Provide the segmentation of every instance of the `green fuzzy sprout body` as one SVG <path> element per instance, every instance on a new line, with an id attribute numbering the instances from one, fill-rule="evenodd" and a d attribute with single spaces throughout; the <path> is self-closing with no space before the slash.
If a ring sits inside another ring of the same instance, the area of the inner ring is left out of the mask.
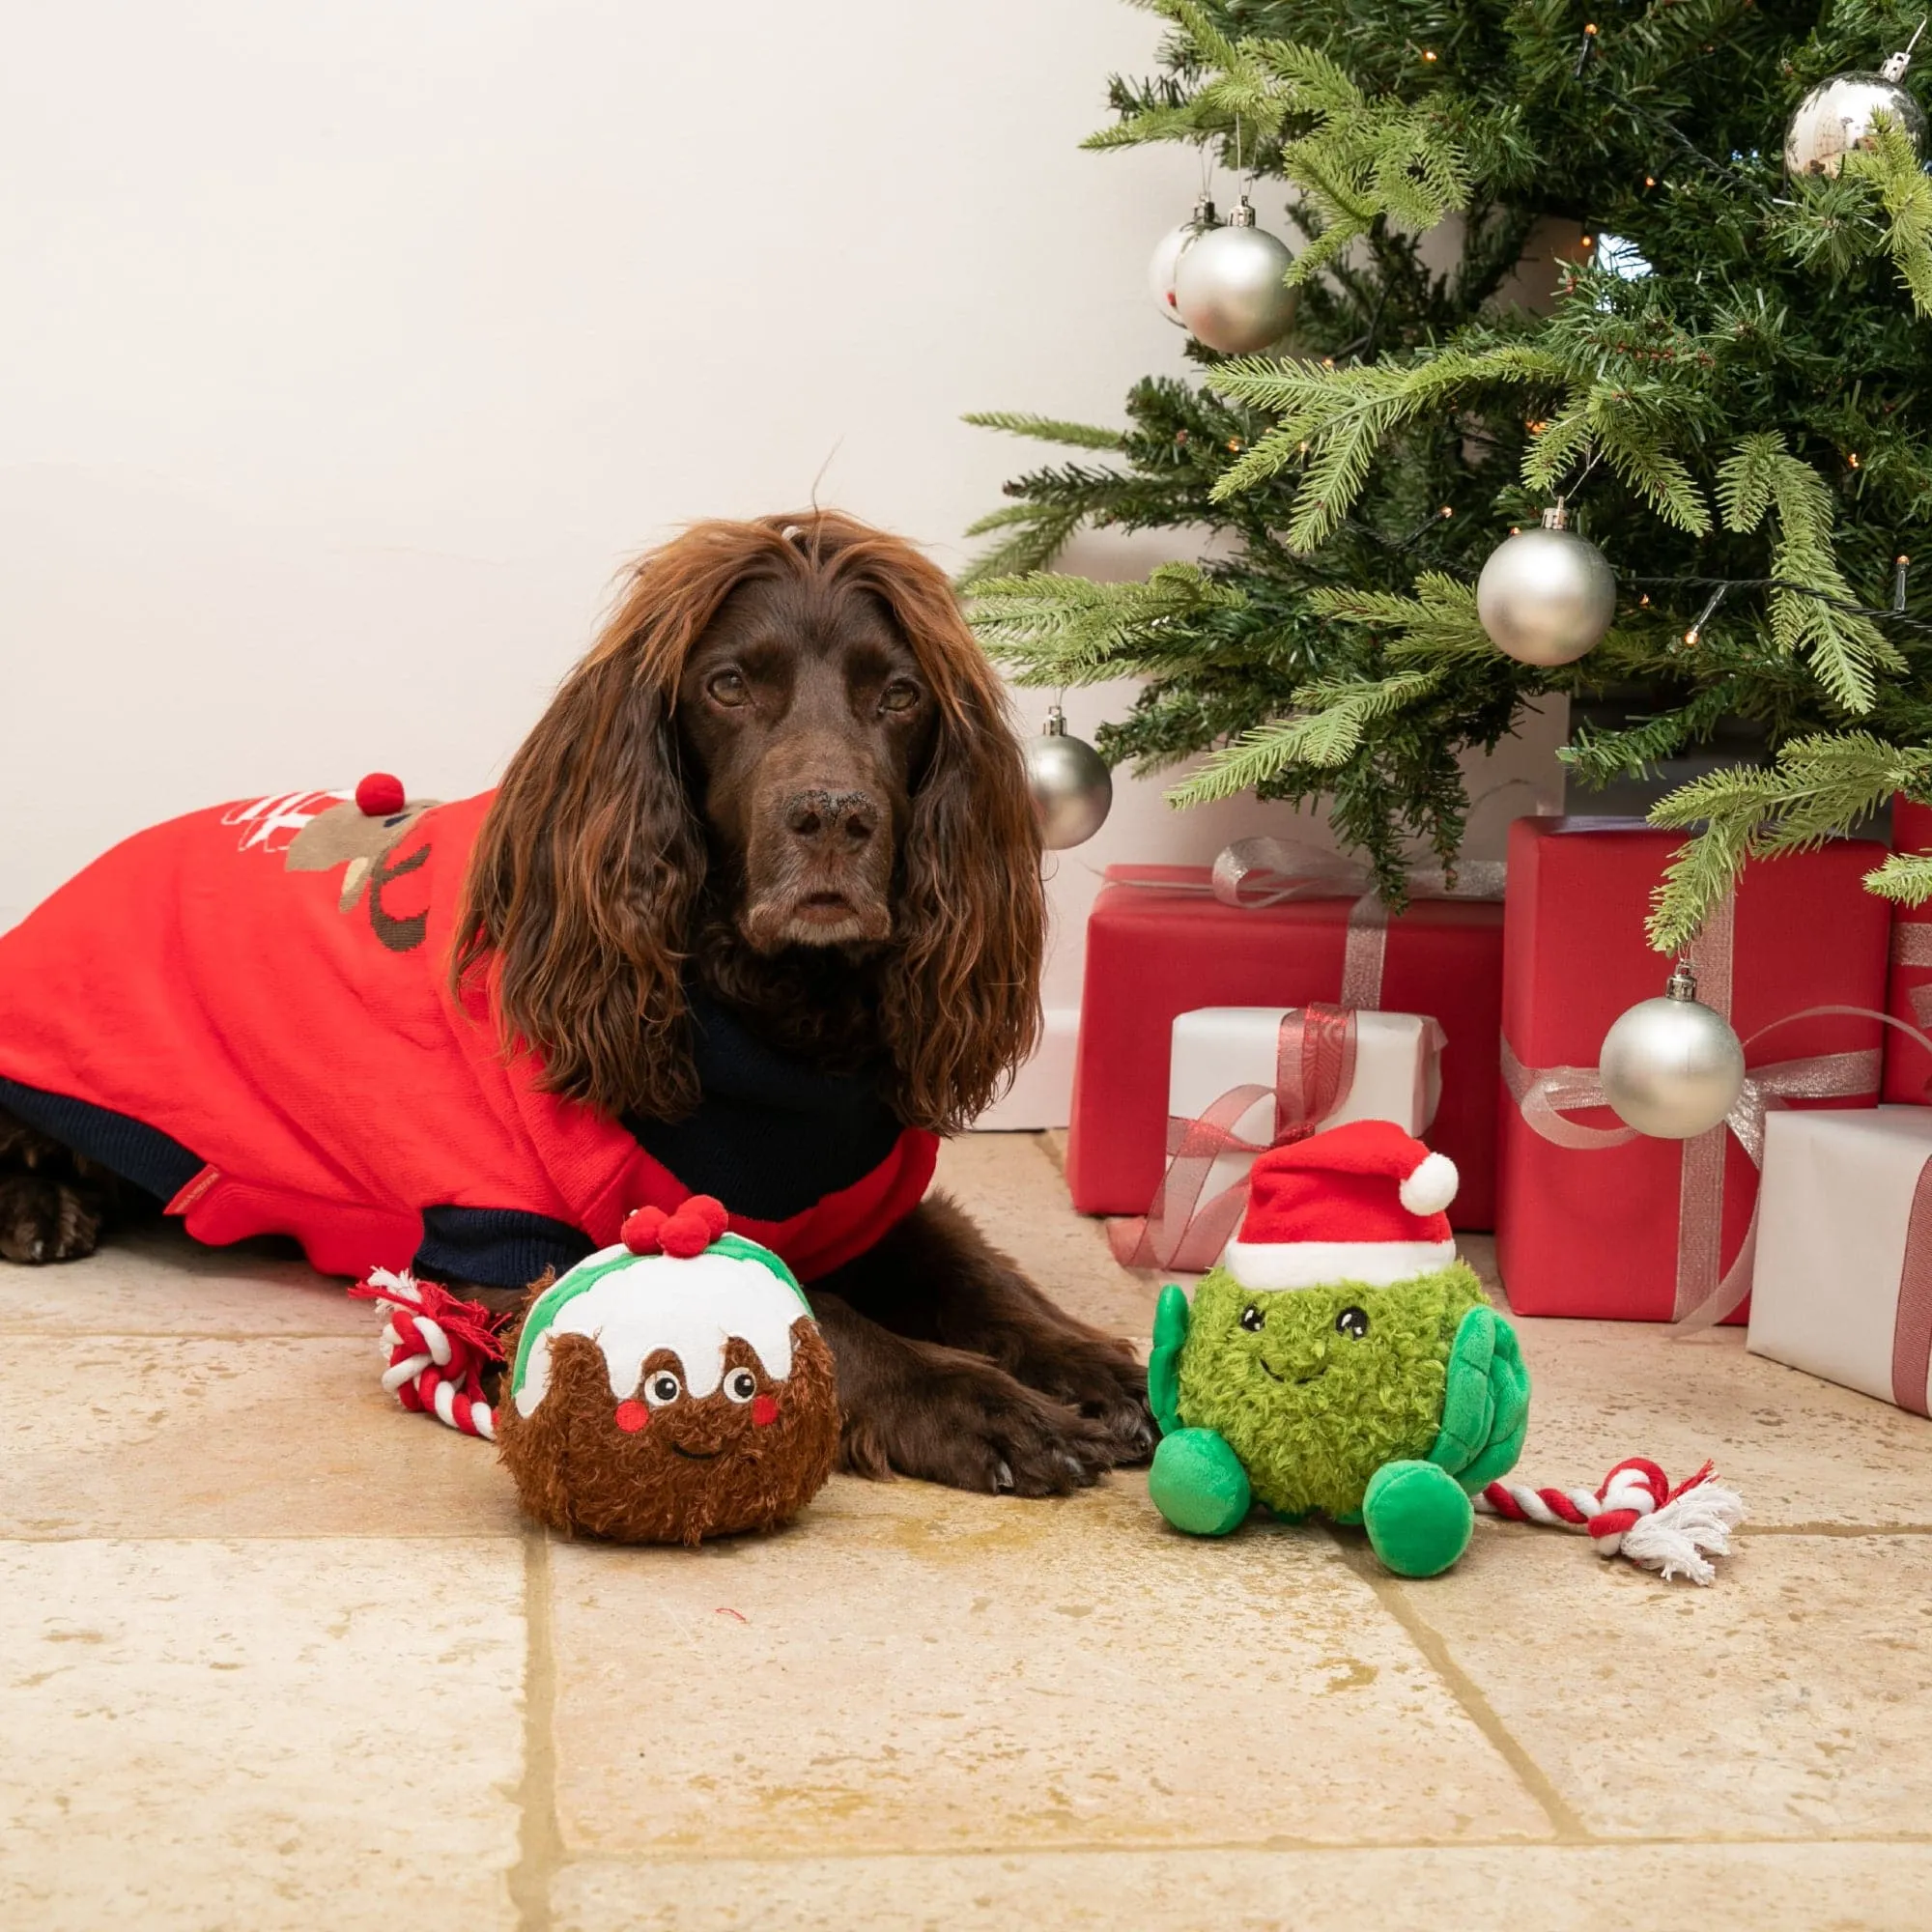
<path id="1" fill-rule="evenodd" d="M 1526 1429 L 1529 1389 L 1513 1329 L 1492 1311 L 1474 1274 L 1461 1262 L 1388 1287 L 1348 1282 L 1277 1292 L 1250 1291 L 1222 1266 L 1202 1279 L 1191 1310 L 1176 1286 L 1162 1291 L 1150 1374 L 1151 1393 L 1164 1435 L 1150 1479 L 1151 1494 L 1171 1522 L 1195 1534 L 1220 1535 L 1236 1528 L 1255 1500 L 1290 1520 L 1319 1511 L 1341 1522 L 1364 1522 L 1378 1556 L 1399 1574 L 1426 1577 L 1451 1565 L 1466 1546 L 1472 1521 L 1471 1494 L 1514 1466 Z"/>

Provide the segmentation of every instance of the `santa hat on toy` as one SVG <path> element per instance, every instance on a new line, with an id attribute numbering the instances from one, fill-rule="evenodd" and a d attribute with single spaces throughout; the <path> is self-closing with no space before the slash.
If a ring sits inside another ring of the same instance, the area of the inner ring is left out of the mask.
<path id="1" fill-rule="evenodd" d="M 1256 1291 L 1298 1289 L 1346 1281 L 1382 1287 L 1446 1266 L 1456 1260 L 1456 1246 L 1444 1211 L 1458 1190 L 1456 1165 L 1389 1122 L 1358 1120 L 1260 1154 L 1251 1168 L 1248 1207 L 1238 1236 L 1227 1245 L 1222 1262 L 1243 1287 Z"/>

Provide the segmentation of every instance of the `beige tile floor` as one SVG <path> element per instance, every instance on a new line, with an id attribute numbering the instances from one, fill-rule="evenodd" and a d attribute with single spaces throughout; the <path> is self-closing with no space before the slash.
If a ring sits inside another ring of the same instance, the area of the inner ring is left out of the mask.
<path id="1" fill-rule="evenodd" d="M 1932 1923 L 1932 1424 L 1747 1355 L 1734 1332 L 1690 1346 L 1611 1324 L 1523 1323 L 1538 1393 L 1525 1474 L 1567 1482 L 1640 1451 L 1680 1471 L 1713 1451 L 1752 1502 L 1753 1521 L 1715 1588 L 1700 1592 L 1597 1560 L 1579 1539 L 1485 1522 L 1454 1575 L 1417 1585 L 1383 1577 L 1350 1535 L 1258 1526 L 1214 1547 L 1167 1533 L 1132 1473 L 1068 1502 L 1030 1503 L 838 1480 L 791 1532 L 692 1553 L 573 1547 L 527 1531 L 487 1449 L 400 1411 L 379 1391 L 370 1314 L 291 1263 L 203 1253 L 158 1236 L 70 1269 L 0 1277 L 6 1388 L 0 1410 L 0 1924 L 8 1928 L 384 1928 L 1016 1927 L 1917 1927 Z M 944 1177 L 1069 1305 L 1144 1339 L 1153 1286 L 1113 1267 L 1098 1230 L 1066 1208 L 1051 1139 L 986 1135 L 948 1149 Z"/>

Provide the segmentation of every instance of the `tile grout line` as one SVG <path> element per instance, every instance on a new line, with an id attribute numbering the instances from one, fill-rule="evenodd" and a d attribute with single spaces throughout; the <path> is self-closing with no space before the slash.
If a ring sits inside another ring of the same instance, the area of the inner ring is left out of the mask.
<path id="1" fill-rule="evenodd" d="M 1386 1573 L 1368 1550 L 1355 1548 L 1331 1529 L 1330 1536 L 1348 1567 L 1367 1584 L 1382 1606 L 1395 1619 L 1480 1734 L 1492 1745 L 1545 1813 L 1559 1844 L 1592 1844 L 1599 1843 L 1530 1753 L 1516 1740 L 1471 1678 L 1454 1659 L 1444 1638 L 1425 1621 L 1404 1592 L 1401 1580 Z"/>
<path id="2" fill-rule="evenodd" d="M 520 1811 L 518 1858 L 508 1874 L 508 1887 L 520 1932 L 549 1932 L 553 1921 L 552 1886 L 564 1855 L 556 1805 L 556 1776 L 554 1729 L 555 1694 L 549 1535 L 539 1528 L 526 1534 L 525 1605 L 526 1633 L 524 1772 L 516 1794 Z"/>
<path id="3" fill-rule="evenodd" d="M 917 1848 L 888 1845 L 765 1851 L 737 1850 L 715 1854 L 682 1848 L 592 1853 L 575 1861 L 573 1867 L 645 1870 L 683 1865 L 750 1865 L 785 1866 L 859 1862 L 899 1862 L 1106 1857 L 1140 1858 L 1258 1856 L 1287 1859 L 1342 1859 L 1384 1855 L 1439 1854 L 1451 1857 L 1492 1851 L 1515 1852 L 1557 1851 L 1567 1855 L 1626 1853 L 1634 1850 L 1693 1850 L 1701 1848 L 1805 1850 L 1851 1845 L 1882 1847 L 1932 1847 L 1932 1833 L 1833 1833 L 1828 1836 L 1797 1837 L 1742 1834 L 1703 1836 L 1638 1835 L 1595 1837 L 1570 1841 L 1510 1837 L 1337 1840 L 1254 1839 L 1160 1841 L 1078 1840 L 1050 1843 L 971 1843 Z"/>

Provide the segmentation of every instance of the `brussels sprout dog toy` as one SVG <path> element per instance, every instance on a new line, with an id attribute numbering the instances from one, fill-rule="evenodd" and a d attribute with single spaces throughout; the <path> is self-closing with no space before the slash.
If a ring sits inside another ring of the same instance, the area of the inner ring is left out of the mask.
<path id="1" fill-rule="evenodd" d="M 1600 1492 L 1527 1491 L 1503 1484 L 1523 1447 L 1530 1387 L 1514 1328 L 1491 1307 L 1475 1275 L 1459 1258 L 1444 1211 L 1458 1184 L 1454 1165 L 1391 1123 L 1358 1121 L 1258 1156 L 1243 1226 L 1189 1302 L 1177 1285 L 1162 1289 L 1155 1322 L 1149 1393 L 1163 1435 L 1148 1479 L 1151 1496 L 1170 1524 L 1195 1535 L 1223 1536 L 1240 1526 L 1256 1500 L 1292 1521 L 1319 1512 L 1341 1523 L 1362 1523 L 1379 1560 L 1397 1575 L 1427 1577 L 1450 1568 L 1467 1548 L 1475 1510 L 1591 1530 L 1600 1550 L 1706 1582 L 1743 1506 L 1703 1470 L 1674 1492 L 1650 1463 L 1620 1463 Z"/>

